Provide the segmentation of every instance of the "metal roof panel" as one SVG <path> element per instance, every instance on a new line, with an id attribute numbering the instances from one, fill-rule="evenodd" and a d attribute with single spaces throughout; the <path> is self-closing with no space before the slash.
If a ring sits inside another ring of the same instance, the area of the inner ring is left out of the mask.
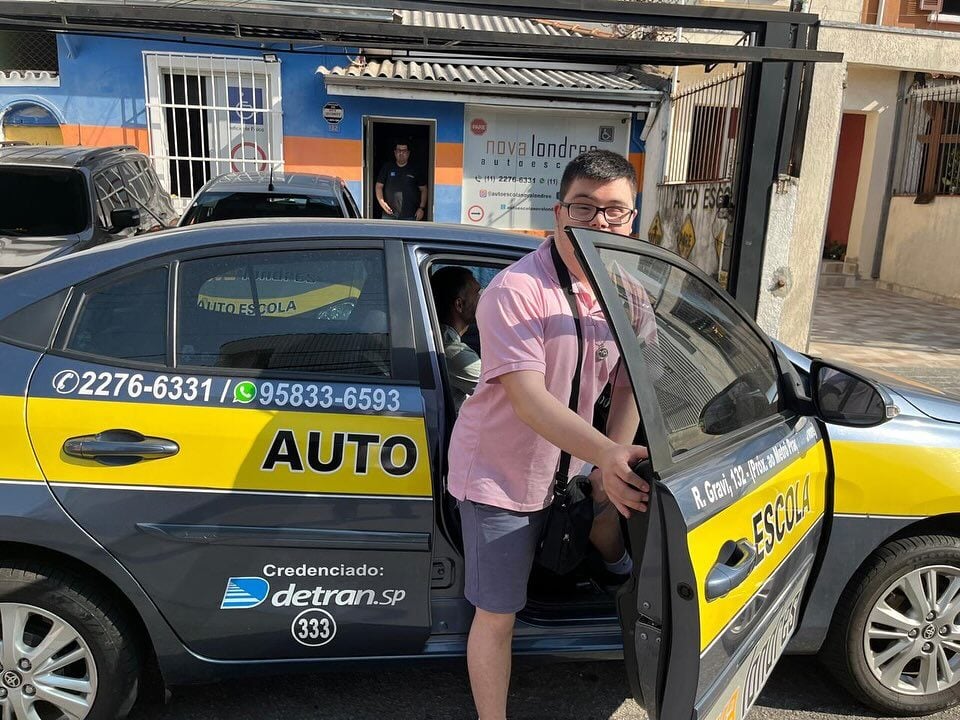
<path id="1" fill-rule="evenodd" d="M 356 62 L 347 67 L 328 68 L 321 66 L 317 72 L 328 77 L 355 78 L 361 82 L 365 79 L 416 80 L 422 79 L 439 84 L 452 83 L 483 85 L 497 85 L 540 88 L 575 88 L 595 90 L 636 91 L 650 91 L 651 89 L 625 71 L 611 72 L 585 70 L 575 71 L 488 65 L 475 65 L 467 63 L 439 63 L 369 58 L 364 62 Z"/>

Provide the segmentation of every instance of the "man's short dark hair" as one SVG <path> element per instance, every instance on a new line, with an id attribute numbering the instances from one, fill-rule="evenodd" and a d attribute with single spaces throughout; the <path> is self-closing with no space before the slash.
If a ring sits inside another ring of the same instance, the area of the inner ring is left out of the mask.
<path id="1" fill-rule="evenodd" d="M 625 157 L 617 153 L 606 150 L 591 150 L 581 154 L 575 158 L 566 166 L 561 181 L 559 193 L 559 197 L 562 201 L 566 196 L 571 184 L 577 179 L 587 179 L 602 183 L 625 179 L 629 181 L 635 193 L 638 186 L 636 170 Z"/>
<path id="2" fill-rule="evenodd" d="M 468 268 L 460 266 L 446 266 L 433 273 L 431 277 L 431 285 L 435 306 L 440 319 L 446 318 L 455 300 L 475 277 Z"/>
<path id="3" fill-rule="evenodd" d="M 405 146 L 408 150 L 412 149 L 411 143 L 406 140 L 396 140 L 393 144 L 393 150 L 395 151 L 397 147 L 401 146 Z"/>

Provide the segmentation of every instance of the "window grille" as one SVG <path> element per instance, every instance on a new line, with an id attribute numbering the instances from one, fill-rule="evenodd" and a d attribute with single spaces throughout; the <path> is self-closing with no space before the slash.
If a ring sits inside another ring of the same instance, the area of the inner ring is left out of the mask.
<path id="1" fill-rule="evenodd" d="M 678 92 L 671 98 L 672 120 L 667 160 L 665 166 L 665 183 L 675 183 L 729 180 L 733 175 L 736 158 L 741 103 L 743 94 L 744 71 L 735 71 Z"/>
<path id="2" fill-rule="evenodd" d="M 46 32 L 0 31 L 0 71 L 42 71 L 58 73 L 59 69 L 56 33 Z"/>
<path id="3" fill-rule="evenodd" d="M 960 194 L 960 80 L 936 81 L 932 86 L 912 88 L 903 100 L 901 130 L 898 147 L 898 160 L 895 172 L 894 194 L 928 197 Z"/>
<path id="4" fill-rule="evenodd" d="M 271 166 L 278 171 L 283 168 L 281 97 L 279 63 L 268 63 L 257 57 L 246 57 L 144 52 L 145 62 L 147 109 L 151 156 L 162 183 L 182 209 L 207 180 L 228 172 L 267 172 Z"/>

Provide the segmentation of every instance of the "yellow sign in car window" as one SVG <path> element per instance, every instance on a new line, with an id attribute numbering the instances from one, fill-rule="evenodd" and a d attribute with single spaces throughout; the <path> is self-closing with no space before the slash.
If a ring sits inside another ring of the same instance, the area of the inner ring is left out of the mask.
<path id="1" fill-rule="evenodd" d="M 226 288 L 215 294 L 208 292 L 206 286 L 215 281 L 209 281 L 198 295 L 198 307 L 210 311 L 241 315 L 257 315 L 269 317 L 287 317 L 320 310 L 334 304 L 356 299 L 359 295 L 359 289 L 351 285 L 337 284 L 302 291 L 298 293 L 273 296 L 261 294 L 258 298 L 258 303 L 254 303 L 249 292 L 235 295 L 223 293 Z M 248 289 L 250 285 L 243 283 Z"/>

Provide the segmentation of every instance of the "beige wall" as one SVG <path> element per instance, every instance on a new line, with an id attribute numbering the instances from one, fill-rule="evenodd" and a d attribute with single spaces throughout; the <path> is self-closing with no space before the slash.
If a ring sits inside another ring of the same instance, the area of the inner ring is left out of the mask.
<path id="1" fill-rule="evenodd" d="M 859 263 L 858 273 L 861 278 L 870 278 L 880 223 L 894 130 L 897 95 L 900 71 L 860 66 L 848 66 L 843 102 L 843 111 L 865 114 L 866 123 L 859 176 L 848 241 L 847 260 Z"/>
<path id="2" fill-rule="evenodd" d="M 772 206 L 770 227 L 790 228 L 793 232 L 773 235 L 768 231 L 760 298 L 760 310 L 768 319 L 763 328 L 778 339 L 799 350 L 806 350 L 813 304 L 815 296 L 840 127 L 845 69 L 842 64 L 821 64 L 814 70 L 814 84 L 809 111 L 803 163 L 797 188 L 793 217 L 780 222 L 775 217 L 777 205 Z M 782 297 L 775 295 L 776 279 L 772 274 L 784 259 L 791 278 L 790 283 Z M 767 257 L 777 260 L 768 262 Z"/>
<path id="3" fill-rule="evenodd" d="M 885 239 L 880 281 L 898 290 L 928 298 L 945 300 L 954 304 L 960 304 L 960 275 L 957 271 L 960 253 L 957 242 L 957 228 L 960 224 L 960 197 L 938 197 L 930 204 L 916 205 L 913 197 L 895 197 L 891 200 L 889 221 Z"/>
<path id="4" fill-rule="evenodd" d="M 832 21 L 850 23 L 861 23 L 863 0 L 810 0 L 808 11 L 819 15 L 821 21 Z"/>

